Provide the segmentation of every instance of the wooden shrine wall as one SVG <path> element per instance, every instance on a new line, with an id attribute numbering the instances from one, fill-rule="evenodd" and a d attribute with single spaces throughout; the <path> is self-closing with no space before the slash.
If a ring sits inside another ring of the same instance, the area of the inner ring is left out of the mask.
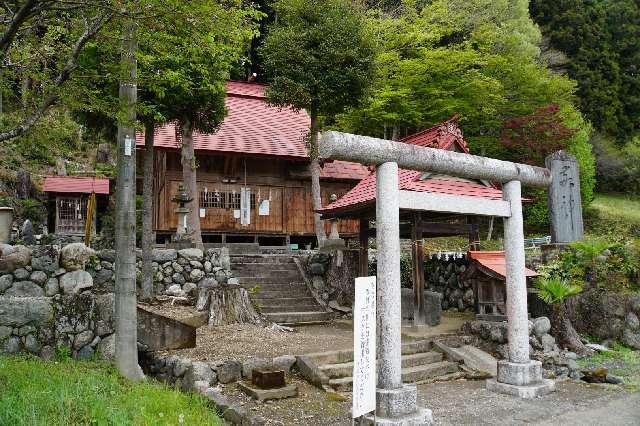
<path id="1" fill-rule="evenodd" d="M 204 217 L 200 219 L 202 232 L 238 232 L 292 235 L 314 235 L 314 231 L 312 202 L 310 180 L 295 177 L 302 166 L 279 160 L 243 159 L 209 155 L 198 157 L 197 179 L 201 198 L 200 207 L 204 209 Z M 176 206 L 171 200 L 175 195 L 182 180 L 181 167 L 178 154 L 171 152 L 159 152 L 156 158 L 156 177 L 154 184 L 156 194 L 154 198 L 155 226 L 156 231 L 174 231 L 177 225 Z M 251 190 L 251 223 L 247 226 L 241 225 L 239 218 L 234 217 L 234 210 L 239 210 L 239 195 L 246 178 L 246 186 Z M 328 205 L 331 194 L 343 195 L 357 183 L 351 183 L 328 181 L 321 181 L 323 205 Z M 359 223 L 355 220 L 341 220 L 339 228 L 341 235 L 357 235 Z M 258 208 L 261 201 L 269 199 L 269 215 L 259 215 Z M 326 223 L 327 233 L 330 229 L 330 224 Z M 297 173 L 292 173 L 290 169 L 295 169 Z"/>

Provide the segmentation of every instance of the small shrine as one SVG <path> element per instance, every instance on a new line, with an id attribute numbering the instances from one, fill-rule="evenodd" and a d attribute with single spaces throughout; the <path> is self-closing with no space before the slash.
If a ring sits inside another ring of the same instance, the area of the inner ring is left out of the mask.
<path id="1" fill-rule="evenodd" d="M 468 256 L 469 266 L 461 276 L 461 280 L 471 280 L 474 293 L 476 306 L 476 319 L 490 321 L 507 321 L 506 304 L 506 264 L 504 251 L 469 251 Z M 535 272 L 525 267 L 525 275 L 529 284 L 530 279 L 539 275 Z"/>

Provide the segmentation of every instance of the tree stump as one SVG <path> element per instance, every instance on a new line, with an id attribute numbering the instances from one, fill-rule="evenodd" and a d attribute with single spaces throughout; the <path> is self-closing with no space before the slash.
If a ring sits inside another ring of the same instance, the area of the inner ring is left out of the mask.
<path id="1" fill-rule="evenodd" d="M 263 320 L 254 308 L 247 291 L 241 286 L 225 284 L 209 288 L 201 288 L 199 294 L 198 301 L 196 306 L 198 310 L 209 310 L 209 325 L 215 326 L 219 326 L 238 323 L 262 325 Z"/>

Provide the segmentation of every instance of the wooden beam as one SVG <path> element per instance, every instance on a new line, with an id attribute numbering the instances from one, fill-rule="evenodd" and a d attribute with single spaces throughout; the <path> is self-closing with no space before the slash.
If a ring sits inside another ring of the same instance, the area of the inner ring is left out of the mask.
<path id="1" fill-rule="evenodd" d="M 456 195 L 448 195 L 401 190 L 399 198 L 400 209 L 411 210 L 416 210 L 478 215 L 486 216 L 511 217 L 511 208 L 508 202 L 501 200 L 494 200 L 486 198 Z"/>
<path id="2" fill-rule="evenodd" d="M 365 277 L 369 275 L 368 268 L 368 258 L 369 236 L 369 222 L 368 218 L 360 218 L 359 231 L 359 277 Z"/>
<path id="3" fill-rule="evenodd" d="M 420 231 L 421 223 L 421 218 L 419 213 L 415 213 L 412 224 L 412 269 L 414 296 L 414 325 L 424 325 L 426 322 L 426 317 L 424 309 L 424 258 L 422 234 Z"/>

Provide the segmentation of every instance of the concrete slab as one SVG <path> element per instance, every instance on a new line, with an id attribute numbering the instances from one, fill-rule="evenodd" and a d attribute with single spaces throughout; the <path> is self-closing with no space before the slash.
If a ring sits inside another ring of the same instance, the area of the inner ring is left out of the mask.
<path id="1" fill-rule="evenodd" d="M 513 385 L 499 382 L 495 379 L 487 379 L 486 385 L 486 389 L 490 391 L 511 395 L 527 399 L 534 398 L 551 393 L 555 391 L 555 383 L 553 380 L 545 379 L 537 383 L 526 385 Z"/>
<path id="2" fill-rule="evenodd" d="M 468 367 L 474 370 L 487 373 L 494 377 L 497 375 L 497 359 L 490 354 L 470 345 L 465 345 L 458 348 L 448 348 L 457 355 L 457 359 L 460 359 Z"/>
<path id="3" fill-rule="evenodd" d="M 138 341 L 146 346 L 149 351 L 175 349 L 194 348 L 196 345 L 196 327 L 185 323 L 159 314 L 146 309 L 138 304 L 137 311 L 137 329 Z"/>
<path id="4" fill-rule="evenodd" d="M 267 389 L 261 389 L 244 382 L 237 382 L 240 389 L 253 398 L 259 401 L 272 400 L 296 397 L 298 393 L 298 387 L 294 384 L 287 385 L 281 388 Z"/>

